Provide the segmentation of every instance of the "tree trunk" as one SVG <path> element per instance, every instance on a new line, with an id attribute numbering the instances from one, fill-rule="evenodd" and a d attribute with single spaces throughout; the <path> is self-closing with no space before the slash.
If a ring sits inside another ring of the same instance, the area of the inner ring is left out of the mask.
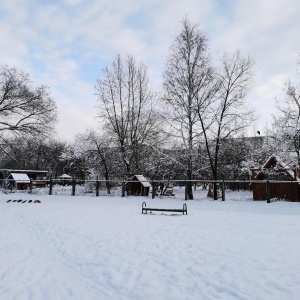
<path id="1" fill-rule="evenodd" d="M 192 171 L 190 170 L 188 170 L 187 175 L 187 192 L 188 200 L 192 200 L 194 199 L 193 196 L 192 183 L 191 179 L 192 181 Z"/>

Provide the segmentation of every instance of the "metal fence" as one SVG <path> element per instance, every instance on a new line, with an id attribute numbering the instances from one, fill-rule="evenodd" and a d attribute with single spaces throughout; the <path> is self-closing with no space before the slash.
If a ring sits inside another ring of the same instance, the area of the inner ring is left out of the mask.
<path id="1" fill-rule="evenodd" d="M 54 179 L 52 178 L 48 180 L 31 180 L 27 183 L 27 187 L 22 191 L 34 194 L 43 189 L 44 194 L 53 195 L 69 195 L 73 196 L 80 195 L 107 196 L 119 196 L 123 197 L 131 195 L 126 189 L 127 183 L 136 183 L 136 181 L 121 179 L 107 181 L 98 179 L 94 180 L 60 179 Z M 180 187 L 185 192 L 181 193 L 183 200 L 188 200 L 188 183 L 192 184 L 194 190 L 201 188 L 207 190 L 216 184 L 220 192 L 219 197 L 222 201 L 226 201 L 226 191 L 253 191 L 253 184 L 257 183 L 260 185 L 260 189 L 263 199 L 258 200 L 265 200 L 270 204 L 272 197 L 272 186 L 283 184 L 294 189 L 295 191 L 295 199 L 289 201 L 300 201 L 300 182 L 294 181 L 259 180 L 208 180 L 204 179 L 182 180 L 173 179 L 171 180 L 152 180 L 148 181 L 151 185 L 149 196 L 153 198 L 159 196 L 158 190 L 158 186 L 162 184 L 165 186 L 170 185 Z M 13 192 L 17 190 L 18 181 L 10 179 L 0 179 L 0 188 L 6 192 Z M 283 197 L 281 198 L 285 200 L 290 200 Z M 19 192 L 23 190 L 18 190 Z"/>

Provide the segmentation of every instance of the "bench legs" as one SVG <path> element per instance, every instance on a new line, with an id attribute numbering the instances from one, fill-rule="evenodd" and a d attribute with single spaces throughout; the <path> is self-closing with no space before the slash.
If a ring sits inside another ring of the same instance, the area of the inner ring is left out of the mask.
<path id="1" fill-rule="evenodd" d="M 143 202 L 142 205 L 142 214 L 144 214 L 144 209 L 146 212 L 147 214 L 147 210 L 145 209 L 146 207 L 146 202 Z"/>

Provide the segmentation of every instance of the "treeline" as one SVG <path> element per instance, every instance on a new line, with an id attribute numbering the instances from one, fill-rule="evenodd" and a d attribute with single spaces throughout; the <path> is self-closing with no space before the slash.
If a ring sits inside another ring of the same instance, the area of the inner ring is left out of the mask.
<path id="1" fill-rule="evenodd" d="M 156 179 L 179 178 L 191 180 L 195 178 L 218 179 L 240 179 L 249 178 L 250 168 L 261 164 L 269 155 L 279 152 L 289 162 L 299 166 L 300 148 L 300 105 L 299 86 L 288 81 L 286 88 L 286 98 L 284 104 L 278 103 L 279 110 L 271 128 L 267 131 L 267 136 L 261 137 L 259 133 L 254 137 L 247 137 L 245 133 L 248 127 L 255 122 L 255 112 L 246 100 L 253 83 L 254 69 L 254 62 L 252 58 L 238 50 L 231 53 L 225 52 L 218 57 L 213 57 L 210 51 L 208 38 L 197 26 L 184 18 L 180 29 L 176 34 L 165 61 L 162 86 L 159 92 L 152 85 L 145 65 L 129 55 L 125 57 L 117 55 L 110 66 L 103 68 L 101 77 L 96 81 L 97 115 L 101 126 L 76 135 L 73 144 L 55 140 L 49 133 L 55 124 L 57 108 L 46 86 L 33 87 L 28 75 L 8 67 L 1 67 L 0 79 L 1 91 L 0 110 L 1 168 L 40 169 L 49 171 L 50 176 L 55 177 L 65 173 L 80 179 L 96 176 L 106 179 L 130 177 L 135 174 L 141 174 Z M 191 183 L 188 187 L 188 199 L 194 199 Z"/>
<path id="2" fill-rule="evenodd" d="M 0 163 L 2 169 L 47 170 L 49 173 L 49 177 L 56 178 L 65 173 L 82 180 L 89 179 L 111 179 L 121 179 L 126 178 L 126 166 L 123 162 L 122 154 L 118 148 L 106 143 L 102 138 L 93 131 L 89 131 L 84 134 L 77 135 L 74 144 L 59 141 L 52 139 L 28 139 L 18 138 L 11 140 L 6 152 L 2 153 Z M 273 153 L 270 144 L 271 138 L 256 136 L 258 137 L 243 137 L 224 140 L 221 148 L 219 168 L 220 172 L 218 179 L 238 180 L 249 179 L 251 166 L 262 165 L 264 157 L 267 157 Z M 185 149 L 178 147 L 171 149 L 163 145 L 149 146 L 145 145 L 138 160 L 132 167 L 132 174 L 142 174 L 151 179 L 186 179 L 186 172 L 187 155 Z M 208 162 L 204 146 L 199 144 L 193 156 L 193 179 L 214 179 Z"/>

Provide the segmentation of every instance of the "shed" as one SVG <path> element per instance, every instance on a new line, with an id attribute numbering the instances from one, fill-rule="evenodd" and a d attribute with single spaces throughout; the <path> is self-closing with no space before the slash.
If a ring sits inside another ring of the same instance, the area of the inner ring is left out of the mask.
<path id="1" fill-rule="evenodd" d="M 12 184 L 14 183 L 16 188 L 19 190 L 26 190 L 29 184 L 30 184 L 30 180 L 27 174 L 21 173 L 11 173 L 8 178 L 9 179 L 11 180 Z"/>
<path id="2" fill-rule="evenodd" d="M 147 179 L 142 175 L 134 175 L 132 179 L 128 182 L 127 181 L 126 187 L 127 195 L 131 195 L 148 196 L 151 185 Z"/>
<path id="3" fill-rule="evenodd" d="M 34 180 L 41 180 L 45 179 L 48 173 L 48 171 L 36 170 L 28 170 L 10 169 L 0 169 L 0 178 L 7 179 L 10 174 L 13 173 L 18 173 L 25 174 L 29 177 Z"/>
<path id="4" fill-rule="evenodd" d="M 278 156 L 273 155 L 268 158 L 263 167 L 259 168 L 252 168 L 252 180 L 256 181 L 251 183 L 252 188 L 253 192 L 253 200 L 266 200 L 267 197 L 266 192 L 266 182 L 257 182 L 262 180 L 270 180 L 270 197 L 272 198 L 283 199 L 289 201 L 296 202 L 300 201 L 300 181 L 298 173 L 296 168 L 293 169 L 282 161 Z"/>

